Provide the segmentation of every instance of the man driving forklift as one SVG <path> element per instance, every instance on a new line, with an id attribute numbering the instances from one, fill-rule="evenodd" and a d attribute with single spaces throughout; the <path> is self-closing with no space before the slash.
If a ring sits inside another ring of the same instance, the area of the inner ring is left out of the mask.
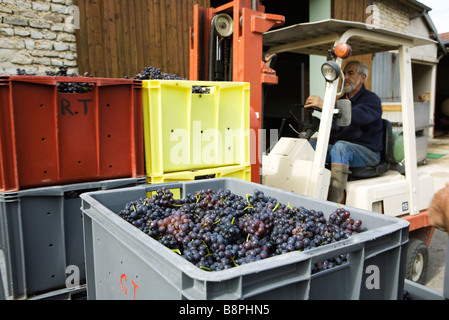
<path id="1" fill-rule="evenodd" d="M 380 98 L 374 93 L 366 89 L 365 82 L 369 75 L 369 69 L 364 63 L 357 61 L 349 61 L 344 70 L 344 94 L 342 97 L 351 101 L 352 105 L 352 120 L 350 125 L 346 127 L 339 127 L 334 120 L 332 127 L 327 155 L 326 162 L 331 164 L 331 177 L 328 196 L 328 200 L 339 203 L 343 200 L 344 192 L 349 174 L 351 173 L 350 168 L 357 168 L 371 166 L 376 166 L 381 161 L 381 152 L 383 148 L 383 136 L 382 107 Z M 306 101 L 304 107 L 309 108 L 314 107 L 323 108 L 323 100 L 318 96 L 309 96 Z M 312 147 L 316 148 L 316 141 L 311 140 Z"/>

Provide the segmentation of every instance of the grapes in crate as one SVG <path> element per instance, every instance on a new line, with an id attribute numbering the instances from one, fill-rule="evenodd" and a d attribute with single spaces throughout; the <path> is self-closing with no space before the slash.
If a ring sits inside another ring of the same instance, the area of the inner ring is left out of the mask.
<path id="1" fill-rule="evenodd" d="M 57 83 L 58 92 L 63 93 L 88 93 L 92 91 L 94 87 L 94 83 L 84 82 L 73 82 L 68 79 L 69 78 L 81 77 L 76 73 L 68 73 L 68 66 L 60 66 L 56 72 L 52 70 L 48 70 L 45 72 L 46 76 L 61 77 L 67 77 L 67 81 L 62 81 Z M 17 71 L 17 75 L 22 76 L 35 76 L 35 74 L 28 74 L 26 70 L 18 68 Z M 94 77 L 87 72 L 83 74 L 83 77 Z"/>
<path id="2" fill-rule="evenodd" d="M 88 93 L 92 91 L 94 87 L 94 83 L 80 82 L 75 82 L 65 81 L 63 82 L 58 82 L 57 86 L 58 92 L 65 93 Z M 52 71 L 48 71 L 45 73 L 49 76 L 66 77 L 80 77 L 80 75 L 76 73 L 67 74 L 68 68 L 67 66 L 60 66 L 59 69 L 56 73 Z M 82 76 L 87 77 L 93 77 L 87 72 Z"/>
<path id="3" fill-rule="evenodd" d="M 352 219 L 349 211 L 339 208 L 326 219 L 323 212 L 284 204 L 258 190 L 254 190 L 254 193 L 245 197 L 235 194 L 229 190 L 203 190 L 187 195 L 181 199 L 175 199 L 171 191 L 161 187 L 152 196 L 127 203 L 123 209 L 118 212 L 119 216 L 159 242 L 177 253 L 201 269 L 211 271 L 217 271 L 235 267 L 256 261 L 295 251 L 304 251 L 343 240 L 361 231 L 361 221 Z M 346 262 L 346 255 L 341 255 L 312 265 L 312 273 L 332 268 Z"/>
<path id="4" fill-rule="evenodd" d="M 168 73 L 163 72 L 158 68 L 151 66 L 147 67 L 145 67 L 141 72 L 134 77 L 134 79 L 141 80 L 187 80 L 174 74 Z"/>

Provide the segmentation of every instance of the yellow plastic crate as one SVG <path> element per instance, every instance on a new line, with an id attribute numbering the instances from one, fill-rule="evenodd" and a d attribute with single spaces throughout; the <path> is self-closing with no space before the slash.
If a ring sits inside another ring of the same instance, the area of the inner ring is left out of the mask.
<path id="1" fill-rule="evenodd" d="M 250 118 L 250 84 L 241 82 L 221 82 L 162 80 L 142 80 L 143 90 L 145 168 L 147 176 L 154 180 L 158 177 L 163 180 L 169 179 L 168 173 L 175 173 L 180 177 L 193 170 L 199 170 L 232 166 L 240 166 L 245 167 L 250 165 Z M 192 93 L 192 87 L 200 87 L 208 93 Z"/>

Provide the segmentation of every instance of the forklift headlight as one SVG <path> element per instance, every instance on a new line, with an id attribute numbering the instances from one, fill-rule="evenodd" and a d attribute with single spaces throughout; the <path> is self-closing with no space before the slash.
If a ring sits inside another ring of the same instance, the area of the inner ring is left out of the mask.
<path id="1" fill-rule="evenodd" d="M 336 62 L 332 61 L 327 61 L 322 65 L 321 70 L 322 74 L 326 80 L 326 81 L 331 82 L 332 82 L 338 79 L 341 73 L 341 70 L 339 66 Z"/>

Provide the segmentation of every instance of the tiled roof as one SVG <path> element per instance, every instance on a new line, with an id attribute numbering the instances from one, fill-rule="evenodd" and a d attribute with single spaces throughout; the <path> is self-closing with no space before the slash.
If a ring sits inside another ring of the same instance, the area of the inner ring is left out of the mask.
<path id="1" fill-rule="evenodd" d="M 440 34 L 440 38 L 441 38 L 443 42 L 449 42 L 449 32 L 444 33 Z"/>

